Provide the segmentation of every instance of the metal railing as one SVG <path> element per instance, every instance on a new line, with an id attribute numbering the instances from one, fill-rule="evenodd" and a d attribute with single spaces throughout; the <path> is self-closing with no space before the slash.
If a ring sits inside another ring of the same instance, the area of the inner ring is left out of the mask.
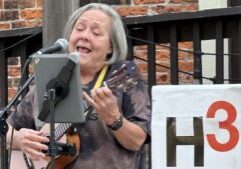
<path id="1" fill-rule="evenodd" d="M 237 83 L 241 82 L 241 57 L 239 57 L 241 50 L 241 7 L 233 7 L 231 8 L 215 9 L 193 12 L 172 13 L 150 16 L 144 16 L 123 18 L 128 33 L 129 55 L 129 59 L 134 59 L 133 50 L 135 46 L 146 45 L 148 46 L 147 59 L 148 67 L 148 80 L 149 88 L 156 84 L 156 46 L 165 43 L 169 43 L 170 55 L 170 84 L 179 84 L 179 79 L 178 75 L 179 71 L 178 52 L 179 51 L 178 44 L 180 42 L 193 42 L 193 51 L 183 51 L 193 53 L 194 59 L 193 77 L 198 80 L 201 85 L 203 80 L 202 71 L 202 57 L 203 53 L 201 47 L 201 41 L 213 39 L 216 41 L 216 52 L 213 54 L 216 58 L 216 76 L 212 79 L 214 83 L 224 83 L 224 39 L 228 38 L 230 43 L 228 55 L 229 57 L 229 83 Z M 21 56 L 21 66 L 25 62 L 28 56 L 42 47 L 42 27 L 37 27 L 35 28 L 27 28 L 5 31 L 0 31 L 0 89 L 1 93 L 0 100 L 0 107 L 7 105 L 8 95 L 8 85 L 7 81 L 8 73 L 7 69 L 8 67 L 7 58 Z M 26 41 L 26 37 L 30 37 Z M 26 73 L 25 78 L 26 80 L 27 75 Z"/>
<path id="2" fill-rule="evenodd" d="M 21 67 L 22 68 L 28 57 L 28 56 L 34 52 L 42 46 L 42 28 L 40 27 L 36 27 L 34 28 L 28 28 L 12 30 L 4 31 L 0 31 L 0 85 L 0 94 L 1 92 L 0 99 L 0 108 L 6 106 L 8 101 L 8 58 L 13 57 L 20 57 Z M 27 79 L 28 75 L 28 71 L 27 69 L 24 75 L 23 74 L 23 79 Z"/>
<path id="3" fill-rule="evenodd" d="M 212 79 L 214 83 L 224 83 L 224 55 L 229 55 L 229 83 L 239 83 L 241 80 L 241 57 L 239 57 L 241 53 L 241 7 L 233 7 L 231 8 L 215 9 L 193 12 L 171 13 L 161 15 L 123 18 L 125 24 L 126 24 L 129 35 L 128 41 L 129 39 L 130 58 L 133 58 L 133 46 L 146 45 L 148 46 L 148 82 L 150 87 L 156 84 L 156 48 L 157 45 L 165 43 L 169 43 L 170 55 L 170 84 L 179 84 L 179 79 L 178 74 L 179 70 L 178 53 L 181 49 L 178 48 L 178 42 L 193 42 L 193 51 L 183 51 L 186 52 L 192 52 L 194 56 L 194 64 L 193 73 L 194 79 L 197 79 L 201 85 L 203 80 L 202 71 L 202 57 L 203 53 L 201 47 L 201 40 L 215 40 L 216 44 L 216 52 L 208 55 L 215 55 L 216 59 L 216 76 Z M 228 54 L 224 54 L 224 39 L 229 38 L 229 50 Z"/>

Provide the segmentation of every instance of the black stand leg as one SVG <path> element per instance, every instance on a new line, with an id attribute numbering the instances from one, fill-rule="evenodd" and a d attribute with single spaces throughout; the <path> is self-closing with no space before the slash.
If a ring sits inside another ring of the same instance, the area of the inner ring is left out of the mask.
<path id="1" fill-rule="evenodd" d="M 55 139 L 55 112 L 54 114 L 55 110 L 55 104 L 56 94 L 55 89 L 50 89 L 48 92 L 48 97 L 50 105 L 49 109 L 50 111 L 50 149 L 51 163 L 50 165 L 52 169 L 55 169 L 55 158 L 57 154 L 56 144 Z"/>
<path id="2" fill-rule="evenodd" d="M 8 126 L 6 122 L 6 113 L 3 112 L 5 111 L 1 111 L 0 114 L 1 112 L 0 118 L 1 116 L 0 123 L 0 128 L 1 144 L 1 169 L 8 169 L 8 154 L 7 145 L 7 141 L 6 139 L 8 130 Z"/>
<path id="3" fill-rule="evenodd" d="M 11 112 L 9 111 L 13 104 L 17 101 L 19 97 L 28 86 L 30 83 L 34 78 L 34 77 L 32 74 L 22 87 L 16 94 L 14 97 L 6 107 L 2 110 L 0 110 L 0 128 L 1 146 L 1 155 L 0 153 L 1 159 L 1 169 L 7 169 L 9 168 L 8 157 L 7 143 L 7 139 L 8 125 L 6 121 L 8 117 Z"/>

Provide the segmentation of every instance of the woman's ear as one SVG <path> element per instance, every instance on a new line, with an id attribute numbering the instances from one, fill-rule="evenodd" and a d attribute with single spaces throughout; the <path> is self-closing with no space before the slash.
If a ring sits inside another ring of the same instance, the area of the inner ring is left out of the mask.
<path id="1" fill-rule="evenodd" d="M 112 55 L 112 53 L 108 53 L 106 57 L 106 59 L 107 61 L 111 59 Z"/>
<path id="2" fill-rule="evenodd" d="M 107 51 L 107 55 L 110 54 L 114 53 L 113 52 L 112 44 Z"/>

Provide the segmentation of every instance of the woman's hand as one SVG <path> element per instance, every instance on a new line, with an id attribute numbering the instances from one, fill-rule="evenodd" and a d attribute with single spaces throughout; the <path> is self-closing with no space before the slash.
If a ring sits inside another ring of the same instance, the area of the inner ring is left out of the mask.
<path id="1" fill-rule="evenodd" d="M 43 158 L 45 158 L 46 155 L 41 151 L 44 150 L 48 150 L 48 146 L 43 143 L 45 143 L 49 142 L 49 140 L 44 134 L 42 131 L 37 131 L 29 129 L 23 128 L 18 131 L 16 131 L 17 133 L 16 132 L 15 142 L 18 148 L 24 152 L 28 157 L 34 160 L 39 160 Z"/>
<path id="2" fill-rule="evenodd" d="M 93 89 L 91 92 L 91 98 L 88 94 L 84 93 L 84 96 L 85 98 L 88 102 L 90 104 L 94 107 L 96 111 L 99 115 L 102 120 L 108 125 L 109 125 L 118 120 L 119 119 L 121 114 L 120 113 L 118 105 L 117 99 L 109 88 L 105 87 L 100 87 L 102 88 Z"/>
<path id="3" fill-rule="evenodd" d="M 84 96 L 87 101 L 94 107 L 96 111 L 104 122 L 108 125 L 110 125 L 117 121 L 120 117 L 121 115 L 118 104 L 117 99 L 109 88 L 105 87 L 102 87 L 97 89 L 93 89 L 91 92 L 91 98 L 88 94 L 84 93 Z M 146 136 L 147 136 L 145 131 L 137 125 L 129 121 L 123 117 L 123 124 L 121 128 L 116 131 L 113 131 L 113 133 L 116 138 L 122 146 L 129 150 L 134 151 L 138 151 L 143 143 L 144 143 Z"/>

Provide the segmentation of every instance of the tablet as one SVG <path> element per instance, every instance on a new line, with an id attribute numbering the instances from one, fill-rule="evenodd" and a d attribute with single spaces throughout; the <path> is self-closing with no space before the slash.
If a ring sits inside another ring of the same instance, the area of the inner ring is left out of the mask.
<path id="1" fill-rule="evenodd" d="M 55 79 L 59 75 L 61 71 L 66 71 L 63 67 L 67 65 L 72 60 L 74 64 L 73 69 L 73 73 L 68 84 L 69 84 L 69 91 L 66 97 L 55 104 L 54 109 L 55 118 L 55 122 L 62 123 L 83 123 L 85 120 L 84 109 L 85 111 L 83 100 L 82 90 L 80 78 L 79 56 L 76 52 L 71 54 L 49 54 L 37 55 L 33 56 L 32 62 L 33 66 L 36 86 L 37 91 L 38 109 L 41 114 L 44 107 L 50 107 L 48 106 L 43 106 L 45 101 L 46 96 L 49 92 L 48 93 L 47 85 L 51 80 Z M 44 120 L 46 122 L 50 122 L 50 114 L 49 112 Z M 43 121 L 42 119 L 39 120 Z"/>

